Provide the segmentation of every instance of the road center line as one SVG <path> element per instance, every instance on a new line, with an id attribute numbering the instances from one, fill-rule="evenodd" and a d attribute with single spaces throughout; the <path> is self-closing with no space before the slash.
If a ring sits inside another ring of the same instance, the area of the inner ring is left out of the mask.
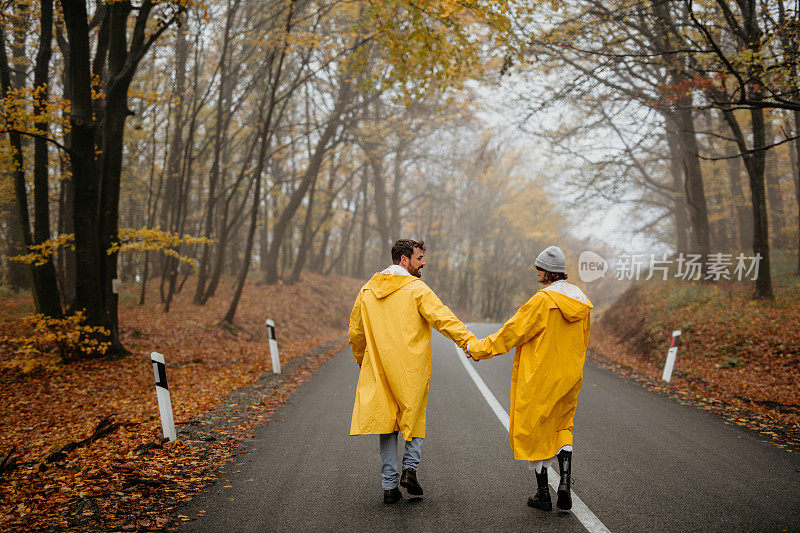
<path id="1" fill-rule="evenodd" d="M 506 430 L 509 431 L 510 418 L 473 366 L 468 360 L 463 352 L 457 345 L 453 344 L 458 358 L 484 398 Z M 608 529 L 580 499 L 575 492 L 571 490 L 573 505 L 572 512 L 590 533 L 611 533 Z M 557 490 L 558 484 L 556 480 L 560 479 L 559 475 L 552 467 L 548 466 L 548 477 L 550 486 Z"/>

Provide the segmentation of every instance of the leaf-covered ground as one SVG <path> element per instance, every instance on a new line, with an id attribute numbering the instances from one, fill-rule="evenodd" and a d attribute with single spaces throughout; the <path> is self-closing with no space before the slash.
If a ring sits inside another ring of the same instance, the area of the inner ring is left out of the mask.
<path id="1" fill-rule="evenodd" d="M 312 369 L 343 346 L 350 309 L 360 282 L 348 278 L 307 275 L 302 282 L 291 286 L 246 286 L 233 329 L 219 324 L 231 295 L 224 288 L 204 306 L 193 306 L 189 289 L 179 294 L 169 314 L 161 311 L 155 281 L 146 306 L 136 306 L 135 287 L 121 293 L 120 318 L 123 342 L 133 355 L 119 359 L 94 359 L 25 374 L 19 371 L 12 343 L 0 344 L 0 458 L 17 464 L 0 477 L 0 530 L 36 530 L 55 528 L 139 530 L 161 528 L 171 524 L 170 509 L 213 480 L 215 468 L 225 462 L 238 441 L 256 424 L 267 418 L 292 390 L 310 376 Z M 282 361 L 287 370 L 254 405 L 246 406 L 254 414 L 233 426 L 193 439 L 180 439 L 181 431 L 235 390 L 252 384 L 270 367 L 265 322 L 268 317 L 275 320 Z M 179 429 L 179 441 L 163 445 L 149 352 L 164 353 L 175 419 Z M 24 335 L 18 319 L 31 309 L 28 295 L 1 298 L 0 338 Z M 67 444 L 89 438 L 104 418 L 109 432 L 58 457 L 52 455 Z M 328 350 L 311 350 L 325 344 Z M 302 364 L 291 364 L 296 357 Z"/>
<path id="2" fill-rule="evenodd" d="M 591 351 L 598 362 L 636 379 L 646 385 L 723 416 L 727 421 L 759 431 L 774 444 L 787 449 L 800 449 L 800 277 L 792 272 L 792 261 L 776 261 L 773 273 L 775 301 L 752 301 L 752 284 L 731 282 L 707 283 L 653 280 L 634 284 L 603 316 L 592 330 Z M 682 334 L 671 383 L 660 381 L 673 330 L 681 330 Z"/>

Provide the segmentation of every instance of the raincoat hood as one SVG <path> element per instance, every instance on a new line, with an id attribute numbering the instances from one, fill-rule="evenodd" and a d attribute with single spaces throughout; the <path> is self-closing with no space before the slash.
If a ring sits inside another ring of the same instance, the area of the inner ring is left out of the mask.
<path id="1" fill-rule="evenodd" d="M 365 290 L 370 290 L 378 299 L 382 299 L 392 294 L 403 287 L 419 279 L 414 276 L 408 275 L 389 274 L 381 272 L 378 272 L 371 278 L 365 286 Z"/>
<path id="2" fill-rule="evenodd" d="M 533 461 L 553 458 L 563 446 L 573 444 L 574 417 L 583 378 L 583 370 L 590 331 L 590 311 L 592 304 L 579 288 L 564 281 L 557 281 L 536 292 L 503 326 L 499 331 L 469 346 L 472 358 L 478 360 L 504 354 L 516 347 L 513 365 L 510 395 L 509 437 L 515 459 Z"/>
<path id="3" fill-rule="evenodd" d="M 583 292 L 576 286 L 560 280 L 541 290 L 554 302 L 565 319 L 569 322 L 574 322 L 586 318 L 589 314 L 593 306 Z"/>
<path id="4" fill-rule="evenodd" d="M 384 434 L 400 431 L 406 441 L 416 437 L 425 438 L 427 401 L 431 376 L 431 330 L 436 329 L 462 348 L 478 340 L 422 280 L 410 274 L 402 267 L 394 265 L 386 271 L 377 273 L 359 291 L 350 316 L 349 340 L 356 362 L 360 367 L 350 431 L 351 435 Z"/>

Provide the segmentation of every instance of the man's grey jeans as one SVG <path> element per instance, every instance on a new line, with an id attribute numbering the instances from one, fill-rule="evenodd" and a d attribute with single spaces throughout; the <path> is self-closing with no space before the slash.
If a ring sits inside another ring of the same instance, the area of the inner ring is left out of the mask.
<path id="1" fill-rule="evenodd" d="M 397 446 L 398 431 L 392 433 L 379 435 L 380 449 L 380 455 L 382 463 L 382 486 L 384 490 L 389 490 L 398 486 L 400 476 L 397 466 L 398 453 Z M 419 437 L 415 437 L 410 441 L 405 441 L 405 448 L 402 461 L 402 469 L 411 468 L 416 470 L 420 461 L 421 446 L 424 439 Z"/>

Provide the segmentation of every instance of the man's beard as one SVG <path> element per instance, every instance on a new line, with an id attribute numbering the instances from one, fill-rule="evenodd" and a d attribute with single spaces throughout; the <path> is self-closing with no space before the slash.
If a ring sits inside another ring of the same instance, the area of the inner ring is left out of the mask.
<path id="1" fill-rule="evenodd" d="M 417 268 L 415 269 L 412 267 L 410 265 L 408 269 L 407 269 L 410 274 L 416 277 L 421 278 L 421 268 Z"/>

